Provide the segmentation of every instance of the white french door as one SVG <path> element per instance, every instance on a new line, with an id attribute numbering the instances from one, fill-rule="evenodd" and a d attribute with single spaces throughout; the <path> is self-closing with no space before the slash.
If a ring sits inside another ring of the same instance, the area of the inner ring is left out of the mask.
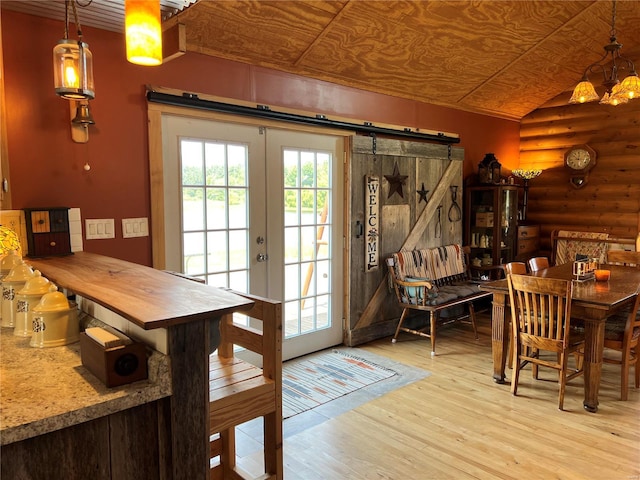
<path id="1" fill-rule="evenodd" d="M 342 339 L 342 197 L 342 138 L 169 115 L 163 115 L 162 128 L 163 142 L 166 268 L 204 279 L 211 285 L 226 287 L 283 301 L 285 337 L 283 359 L 292 358 L 340 343 Z"/>

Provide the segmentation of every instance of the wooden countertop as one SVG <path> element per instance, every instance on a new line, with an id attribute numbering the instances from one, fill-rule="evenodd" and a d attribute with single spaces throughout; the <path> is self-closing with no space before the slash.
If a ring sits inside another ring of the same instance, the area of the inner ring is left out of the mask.
<path id="1" fill-rule="evenodd" d="M 133 323 L 146 330 L 162 328 L 198 320 L 208 319 L 239 310 L 247 310 L 253 305 L 251 301 L 221 289 L 209 286 L 145 266 L 113 258 L 86 252 L 79 252 L 68 256 L 40 258 L 25 258 L 26 262 L 36 269 L 40 270 L 44 276 L 57 285 L 93 301 L 117 313 Z"/>

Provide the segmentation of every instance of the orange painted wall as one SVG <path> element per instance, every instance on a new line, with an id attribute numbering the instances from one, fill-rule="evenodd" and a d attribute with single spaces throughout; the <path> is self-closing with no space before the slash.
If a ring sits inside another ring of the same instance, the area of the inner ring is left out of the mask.
<path id="1" fill-rule="evenodd" d="M 56 97 L 53 89 L 52 50 L 64 31 L 62 22 L 1 10 L 7 114 L 8 145 L 13 208 L 53 206 L 80 207 L 83 218 L 115 218 L 116 238 L 112 240 L 84 240 L 84 250 L 151 265 L 151 243 L 149 238 L 122 239 L 121 218 L 150 216 L 145 85 L 154 85 L 248 101 L 278 107 L 284 107 L 369 121 L 458 133 L 465 151 L 465 176 L 471 174 L 487 152 L 493 152 L 508 170 L 517 166 L 519 151 L 519 123 L 373 93 L 221 59 L 190 53 L 158 67 L 139 67 L 126 62 L 123 34 L 83 27 L 84 38 L 93 52 L 96 96 L 90 107 L 97 125 L 90 127 L 90 140 L 86 145 L 71 142 L 68 101 Z M 82 170 L 86 161 L 92 166 L 89 172 Z"/>

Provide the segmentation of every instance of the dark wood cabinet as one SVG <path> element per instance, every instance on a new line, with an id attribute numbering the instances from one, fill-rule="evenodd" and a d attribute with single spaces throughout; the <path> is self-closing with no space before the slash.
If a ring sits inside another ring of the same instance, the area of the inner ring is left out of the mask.
<path id="1" fill-rule="evenodd" d="M 69 224 L 68 207 L 54 207 L 52 208 L 44 208 L 24 209 L 27 234 L 28 252 L 28 257 L 40 257 L 71 254 L 71 248 Z"/>
<path id="2" fill-rule="evenodd" d="M 530 258 L 537 256 L 540 243 L 540 225 L 519 225 L 517 231 L 517 252 L 515 260 L 525 262 Z"/>
<path id="3" fill-rule="evenodd" d="M 501 265 L 513 261 L 516 255 L 517 242 L 518 187 L 511 185 L 485 185 L 466 187 L 465 196 L 465 227 L 464 238 L 465 244 L 471 246 L 471 269 L 473 277 L 480 280 L 489 280 L 501 278 L 503 271 Z"/>

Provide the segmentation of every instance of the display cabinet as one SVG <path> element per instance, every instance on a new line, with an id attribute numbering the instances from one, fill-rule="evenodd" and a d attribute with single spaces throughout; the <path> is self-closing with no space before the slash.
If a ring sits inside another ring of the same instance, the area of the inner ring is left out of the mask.
<path id="1" fill-rule="evenodd" d="M 465 203 L 465 244 L 471 246 L 471 271 L 474 278 L 480 280 L 489 280 L 501 278 L 503 274 L 502 264 L 513 261 L 516 255 L 518 200 L 518 187 L 513 185 L 499 185 L 495 186 L 470 186 L 466 188 Z"/>

